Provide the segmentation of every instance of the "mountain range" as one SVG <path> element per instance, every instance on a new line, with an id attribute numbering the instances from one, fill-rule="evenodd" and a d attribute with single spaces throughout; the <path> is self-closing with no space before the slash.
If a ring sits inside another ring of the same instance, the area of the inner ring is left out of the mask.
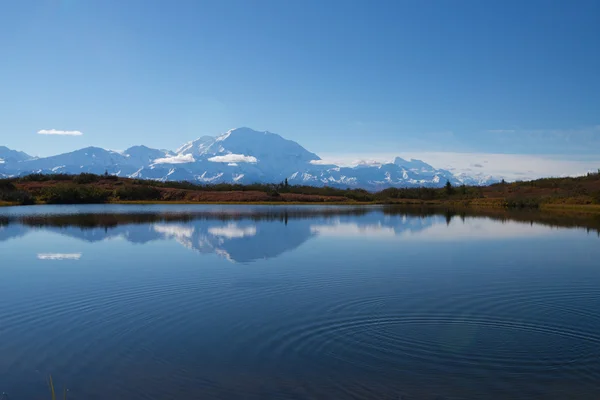
<path id="1" fill-rule="evenodd" d="M 108 173 L 116 176 L 165 181 L 187 181 L 203 184 L 228 183 L 278 183 L 287 179 L 289 184 L 359 188 L 370 190 L 379 190 L 390 187 L 441 187 L 449 181 L 453 184 L 484 185 L 497 182 L 492 176 L 455 174 L 448 170 L 436 168 L 420 160 L 407 160 L 397 157 L 393 163 L 373 164 L 363 164 L 351 167 L 345 167 L 325 163 L 318 155 L 307 150 L 297 143 L 274 133 L 256 131 L 249 128 L 236 128 L 218 136 L 204 136 L 183 145 L 175 151 L 154 149 L 143 146 L 134 146 L 122 152 L 113 151 L 95 147 L 89 147 L 71 152 L 43 158 L 33 157 L 21 152 L 0 146 L 0 177 L 10 177 L 36 173 L 54 173 L 77 174 L 84 172 L 99 174 Z"/>

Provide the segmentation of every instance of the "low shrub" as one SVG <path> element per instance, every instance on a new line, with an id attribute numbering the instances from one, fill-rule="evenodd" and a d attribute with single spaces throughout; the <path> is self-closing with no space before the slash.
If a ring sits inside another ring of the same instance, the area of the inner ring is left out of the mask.
<path id="1" fill-rule="evenodd" d="M 73 179 L 73 175 L 63 174 L 49 174 L 35 173 L 37 174 L 32 174 L 20 177 L 18 181 L 25 182 L 37 182 L 58 181 L 70 181 Z"/>
<path id="2" fill-rule="evenodd" d="M 162 194 L 161 190 L 155 187 L 151 186 L 122 186 L 124 187 L 117 188 L 114 193 L 115 198 L 122 200 L 129 201 L 139 201 L 162 200 Z"/>
<path id="3" fill-rule="evenodd" d="M 82 173 L 73 177 L 73 182 L 77 184 L 89 184 L 98 182 L 101 178 L 100 176 L 94 174 L 88 173 Z"/>
<path id="4" fill-rule="evenodd" d="M 505 205 L 505 207 L 510 208 L 539 208 L 540 206 L 540 200 L 532 198 L 524 198 L 520 199 L 510 199 L 506 200 Z"/>
<path id="5" fill-rule="evenodd" d="M 41 193 L 41 199 L 49 204 L 92 204 L 105 203 L 110 198 L 111 192 L 103 189 L 92 186 L 81 186 L 66 184 L 61 184 L 51 187 L 44 188 Z"/>
<path id="6" fill-rule="evenodd" d="M 19 190 L 0 190 L 0 201 L 12 203 L 16 203 L 20 205 L 31 205 L 35 203 L 35 201 L 32 195 L 25 191 Z"/>
<path id="7" fill-rule="evenodd" d="M 0 179 L 0 191 L 11 191 L 16 190 L 16 187 L 12 181 L 8 179 Z"/>

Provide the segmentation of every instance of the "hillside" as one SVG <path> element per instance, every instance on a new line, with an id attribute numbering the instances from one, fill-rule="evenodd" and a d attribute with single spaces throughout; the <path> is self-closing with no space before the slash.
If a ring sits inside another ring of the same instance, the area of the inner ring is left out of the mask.
<path id="1" fill-rule="evenodd" d="M 472 207 L 493 207 L 538 208 L 542 206 L 589 206 L 600 205 L 600 173 L 591 173 L 586 176 L 574 178 L 548 178 L 525 182 L 501 183 L 488 186 L 453 186 L 449 184 L 442 188 L 390 188 L 377 192 L 371 192 L 361 189 L 341 189 L 330 187 L 322 187 L 291 185 L 285 182 L 278 184 L 212 184 L 202 185 L 184 182 L 164 182 L 88 174 L 72 175 L 57 174 L 53 175 L 36 174 L 27 176 L 0 180 L 0 202 L 7 204 L 31 204 L 38 203 L 61 204 L 123 202 L 173 202 L 206 203 L 247 202 L 352 203 L 413 204 L 446 205 Z"/>

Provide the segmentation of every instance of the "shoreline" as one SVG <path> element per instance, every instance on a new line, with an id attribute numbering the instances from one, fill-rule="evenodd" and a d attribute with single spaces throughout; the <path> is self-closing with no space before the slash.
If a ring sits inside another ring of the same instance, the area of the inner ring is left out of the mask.
<path id="1" fill-rule="evenodd" d="M 424 207 L 467 211 L 474 210 L 534 211 L 558 213 L 593 214 L 600 214 L 600 204 L 555 204 L 551 203 L 541 204 L 537 207 L 507 207 L 500 201 L 478 201 L 472 202 L 442 201 L 418 201 L 407 199 L 398 199 L 390 202 L 382 201 L 365 202 L 353 201 L 237 201 L 116 201 L 111 201 L 103 203 L 82 203 L 60 204 L 37 203 L 29 206 L 58 205 L 85 205 L 89 204 L 122 205 L 257 205 L 280 206 L 373 206 Z M 0 207 L 22 207 L 25 206 L 14 202 L 0 202 Z"/>

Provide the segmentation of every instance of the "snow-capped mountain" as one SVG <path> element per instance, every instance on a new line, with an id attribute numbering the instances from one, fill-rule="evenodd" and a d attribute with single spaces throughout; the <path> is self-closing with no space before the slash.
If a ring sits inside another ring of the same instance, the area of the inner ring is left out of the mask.
<path id="1" fill-rule="evenodd" d="M 436 168 L 420 160 L 405 160 L 398 157 L 393 163 L 379 164 L 365 164 L 352 167 L 344 167 L 324 164 L 319 156 L 307 150 L 297 143 L 270 132 L 260 132 L 247 128 L 237 128 L 216 137 L 205 136 L 185 144 L 174 152 L 149 148 L 145 146 L 135 146 L 121 152 L 92 147 L 46 158 L 33 158 L 25 154 L 0 147 L 0 176 L 15 176 L 33 173 L 63 173 L 74 174 L 85 172 L 100 174 L 107 172 L 118 176 L 169 181 L 188 181 L 200 183 L 220 183 L 224 182 L 248 184 L 257 182 L 278 183 L 287 179 L 290 184 L 360 188 L 378 190 L 389 187 L 443 186 L 448 180 L 453 184 L 486 184 L 495 181 L 490 177 L 453 175 L 450 171 Z"/>
<path id="2" fill-rule="evenodd" d="M 174 156 L 174 153 L 167 150 L 158 150 L 146 147 L 146 146 L 141 145 L 131 147 L 123 152 L 123 154 L 127 159 L 127 163 L 133 165 L 142 167 L 144 166 L 148 166 L 154 163 L 155 160 Z"/>
<path id="3" fill-rule="evenodd" d="M 34 158 L 23 152 L 12 150 L 4 146 L 0 146 L 0 164 L 8 163 L 17 162 L 28 160 Z"/>
<path id="4" fill-rule="evenodd" d="M 478 173 L 470 175 L 464 172 L 462 173 L 455 174 L 456 179 L 457 179 L 463 184 L 473 186 L 483 186 L 490 185 L 494 183 L 498 183 L 500 180 L 490 175 L 482 173 Z"/>
<path id="5" fill-rule="evenodd" d="M 128 161 L 128 157 L 121 153 L 100 148 L 94 147 L 89 147 L 82 149 L 67 153 L 49 157 L 32 159 L 14 163 L 5 163 L 7 171 L 14 171 L 19 175 L 36 172 L 37 173 L 58 173 L 77 174 L 83 172 L 87 172 L 101 174 L 108 170 L 111 173 L 115 173 L 120 170 L 124 169 L 131 173 L 135 172 L 134 166 Z"/>

